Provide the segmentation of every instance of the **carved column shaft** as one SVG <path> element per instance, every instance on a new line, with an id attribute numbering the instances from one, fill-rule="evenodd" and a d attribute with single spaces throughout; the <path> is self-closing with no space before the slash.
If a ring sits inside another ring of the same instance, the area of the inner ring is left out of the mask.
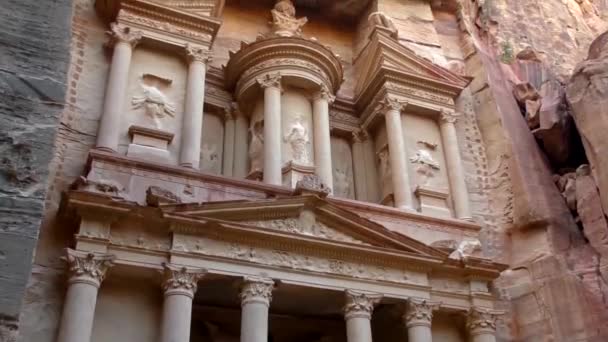
<path id="1" fill-rule="evenodd" d="M 406 305 L 406 310 L 403 319 L 405 325 L 408 331 L 408 341 L 413 342 L 432 342 L 432 334 L 431 330 L 433 311 L 438 308 L 438 304 L 430 303 L 425 300 L 419 300 L 409 299 Z"/>
<path id="2" fill-rule="evenodd" d="M 333 192 L 333 180 L 330 131 L 329 114 L 329 104 L 335 99 L 326 87 L 322 87 L 321 91 L 313 98 L 313 114 L 314 136 L 315 167 L 316 173 L 324 184 Z"/>
<path id="3" fill-rule="evenodd" d="M 203 270 L 190 270 L 184 267 L 179 267 L 171 265 L 165 265 L 163 275 L 163 286 L 164 296 L 161 326 L 160 342 L 186 342 L 190 340 L 191 316 L 193 298 L 197 288 L 197 282 L 206 272 Z"/>
<path id="4" fill-rule="evenodd" d="M 403 133 L 401 119 L 401 111 L 403 104 L 394 98 L 386 97 L 382 104 L 385 118 L 388 142 L 389 150 L 389 157 L 392 175 L 392 181 L 395 207 L 404 210 L 413 210 L 413 203 L 411 187 L 407 167 L 405 145 L 403 138 Z"/>
<path id="5" fill-rule="evenodd" d="M 466 186 L 465 175 L 460 154 L 455 124 L 456 119 L 453 113 L 443 112 L 440 118 L 440 129 L 446 161 L 448 176 L 452 197 L 453 205 L 455 209 L 455 216 L 460 219 L 468 220 L 472 219 L 467 187 Z"/>
<path id="6" fill-rule="evenodd" d="M 367 185 L 367 181 L 366 168 L 375 164 L 366 164 L 364 140 L 366 140 L 365 134 L 362 132 L 354 132 L 352 140 L 353 168 L 354 181 L 355 187 L 355 195 L 357 200 L 364 201 L 369 201 Z"/>
<path id="7" fill-rule="evenodd" d="M 248 173 L 248 121 L 246 116 L 238 109 L 235 114 L 235 130 L 234 151 L 234 155 L 233 176 L 240 178 L 245 178 Z"/>
<path id="8" fill-rule="evenodd" d="M 363 141 L 363 149 L 365 164 L 366 184 L 367 196 L 367 200 L 371 202 L 378 203 L 380 200 L 380 196 L 379 177 L 377 168 L 376 163 L 376 156 L 374 142 L 367 132 Z"/>
<path id="9" fill-rule="evenodd" d="M 381 295 L 356 293 L 348 290 L 346 292 L 346 304 L 344 308 L 344 313 L 346 322 L 347 336 L 347 342 L 372 342 L 371 318 L 374 306 L 381 300 Z"/>
<path id="10" fill-rule="evenodd" d="M 481 308 L 474 307 L 469 310 L 466 324 L 469 335 L 472 342 L 496 342 L 496 323 L 502 312 L 495 311 Z"/>
<path id="11" fill-rule="evenodd" d="M 65 259 L 68 263 L 69 271 L 68 289 L 65 298 L 61 322 L 59 329 L 58 342 L 86 342 L 90 341 L 94 318 L 95 307 L 98 293 L 98 289 L 105 276 L 107 269 L 112 266 L 113 256 L 109 255 L 96 254 L 67 249 Z"/>
<path id="12" fill-rule="evenodd" d="M 133 48 L 141 38 L 141 32 L 137 31 L 133 31 L 127 27 L 123 27 L 113 23 L 109 33 L 111 36 L 111 45 L 113 42 L 113 54 L 107 82 L 102 116 L 100 120 L 96 145 L 97 148 L 109 151 L 116 152 L 119 144 L 122 121 L 127 84 Z"/>
<path id="13" fill-rule="evenodd" d="M 206 65 L 210 57 L 210 52 L 202 48 L 187 45 L 185 49 L 189 61 L 188 76 L 186 90 L 186 96 L 184 109 L 182 129 L 182 137 L 180 155 L 180 165 L 186 167 L 198 169 L 200 166 L 200 154 L 202 135 L 204 105 Z"/>
<path id="14" fill-rule="evenodd" d="M 264 91 L 264 162 L 263 179 L 265 183 L 269 184 L 278 185 L 282 185 L 281 154 L 281 77 L 278 73 L 277 75 L 268 75 L 257 80 Z"/>
<path id="15" fill-rule="evenodd" d="M 240 293 L 242 310 L 241 317 L 241 331 L 240 342 L 268 342 L 268 327 L 269 307 L 272 297 L 272 291 L 275 283 L 270 279 L 252 278 L 246 278 Z"/>
<path id="16" fill-rule="evenodd" d="M 235 114 L 236 108 L 229 108 L 225 114 L 224 127 L 224 137 L 223 160 L 222 158 L 223 166 L 223 175 L 229 177 L 233 176 L 234 168 L 234 160 L 235 138 Z"/>

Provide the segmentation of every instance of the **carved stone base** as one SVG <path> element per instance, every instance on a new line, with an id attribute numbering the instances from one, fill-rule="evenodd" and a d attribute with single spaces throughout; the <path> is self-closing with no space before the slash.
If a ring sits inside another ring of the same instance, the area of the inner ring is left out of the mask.
<path id="1" fill-rule="evenodd" d="M 435 189 L 419 185 L 415 190 L 415 194 L 419 201 L 420 205 L 420 211 L 424 214 L 437 217 L 452 217 L 452 215 L 447 202 L 448 196 L 448 192 L 444 189 Z"/>
<path id="2" fill-rule="evenodd" d="M 292 161 L 290 161 L 284 165 L 282 169 L 282 177 L 283 185 L 288 186 L 292 188 L 296 188 L 297 183 L 301 180 L 307 175 L 315 175 L 315 170 L 314 166 L 310 166 L 297 164 Z"/>
<path id="3" fill-rule="evenodd" d="M 165 163 L 169 161 L 169 151 L 167 150 L 168 146 L 174 138 L 174 134 L 168 132 L 150 128 L 133 125 L 129 129 L 129 135 L 131 138 L 131 144 L 129 144 L 127 151 L 127 156 L 153 161 Z"/>

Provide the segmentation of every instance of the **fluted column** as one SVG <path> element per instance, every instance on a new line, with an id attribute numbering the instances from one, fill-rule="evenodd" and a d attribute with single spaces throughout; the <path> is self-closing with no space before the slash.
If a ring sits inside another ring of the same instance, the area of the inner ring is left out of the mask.
<path id="1" fill-rule="evenodd" d="M 413 201 L 407 166 L 407 159 L 401 121 L 401 111 L 404 106 L 403 102 L 388 96 L 381 102 L 383 113 L 385 117 L 389 151 L 389 157 L 392 175 L 392 181 L 395 207 L 404 210 L 413 210 Z"/>
<path id="2" fill-rule="evenodd" d="M 335 99 L 326 86 L 322 86 L 320 90 L 313 98 L 313 118 L 314 136 L 315 170 L 322 183 L 325 184 L 333 193 L 333 180 L 330 133 L 329 110 L 329 106 Z"/>
<path id="3" fill-rule="evenodd" d="M 224 137 L 223 160 L 222 158 L 223 166 L 223 176 L 233 176 L 234 157 L 235 139 L 235 111 L 238 109 L 232 106 L 230 108 L 225 110 L 224 123 Z"/>
<path id="4" fill-rule="evenodd" d="M 244 281 L 240 294 L 242 310 L 241 317 L 241 327 L 240 342 L 268 342 L 268 329 L 269 307 L 272 297 L 272 291 L 274 287 L 274 282 L 272 279 L 248 277 Z"/>
<path id="5" fill-rule="evenodd" d="M 346 322 L 347 336 L 347 342 L 372 342 L 371 318 L 373 311 L 375 305 L 380 302 L 382 296 L 378 294 L 369 294 L 359 293 L 348 290 L 345 292 L 346 296 L 346 304 L 344 308 L 344 313 Z"/>
<path id="6" fill-rule="evenodd" d="M 248 122 L 247 118 L 238 107 L 235 102 L 234 106 L 235 108 L 234 116 L 235 114 L 235 130 L 234 153 L 233 176 L 240 178 L 245 178 L 248 173 Z"/>
<path id="7" fill-rule="evenodd" d="M 425 300 L 409 299 L 406 305 L 406 309 L 403 320 L 408 332 L 408 342 L 432 342 L 431 326 L 432 322 L 433 310 L 437 309 L 439 305 L 434 303 L 430 303 Z"/>
<path id="8" fill-rule="evenodd" d="M 113 265 L 114 256 L 105 254 L 97 254 L 84 252 L 71 249 L 66 249 L 67 256 L 63 259 L 68 263 L 69 276 L 67 293 L 65 298 L 61 322 L 57 342 L 90 342 L 94 318 L 94 314 L 99 287 L 105 276 L 107 269 Z"/>
<path id="9" fill-rule="evenodd" d="M 268 75 L 264 76 L 256 80 L 264 91 L 264 162 L 263 179 L 265 183 L 276 185 L 282 185 L 281 158 L 281 87 L 281 78 L 280 74 Z"/>
<path id="10" fill-rule="evenodd" d="M 206 272 L 205 270 L 197 269 L 196 270 L 183 267 L 165 264 L 163 275 L 163 286 L 164 297 L 160 336 L 160 342 L 190 342 L 190 337 L 192 302 L 197 289 L 197 282 Z"/>
<path id="11" fill-rule="evenodd" d="M 368 196 L 366 168 L 375 165 L 373 164 L 366 164 L 364 140 L 365 142 L 365 134 L 361 131 L 357 131 L 352 133 L 352 137 L 353 171 L 355 188 L 355 196 L 357 200 L 364 201 L 368 201 Z"/>
<path id="12" fill-rule="evenodd" d="M 468 220 L 472 219 L 463 166 L 460 154 L 455 125 L 456 119 L 456 115 L 452 112 L 442 111 L 440 115 L 440 129 L 445 156 L 448 176 L 452 197 L 453 205 L 455 209 L 455 216 L 460 219 Z"/>
<path id="13" fill-rule="evenodd" d="M 496 342 L 496 323 L 502 312 L 481 308 L 474 307 L 469 310 L 466 324 L 470 339 L 471 342 Z"/>
<path id="14" fill-rule="evenodd" d="M 129 70 L 132 54 L 132 50 L 142 37 L 142 33 L 112 22 L 109 33 L 111 36 L 110 44 L 113 44 L 113 53 L 106 88 L 103 111 L 100 121 L 97 138 L 96 147 L 105 150 L 115 152 L 117 151 L 122 127 L 122 120 L 124 113 L 124 107 Z"/>
<path id="15" fill-rule="evenodd" d="M 187 58 L 189 63 L 185 102 L 182 127 L 182 135 L 180 157 L 180 165 L 186 167 L 198 169 L 200 162 L 200 153 L 202 136 L 205 87 L 206 68 L 211 55 L 209 50 L 188 44 L 185 48 Z"/>

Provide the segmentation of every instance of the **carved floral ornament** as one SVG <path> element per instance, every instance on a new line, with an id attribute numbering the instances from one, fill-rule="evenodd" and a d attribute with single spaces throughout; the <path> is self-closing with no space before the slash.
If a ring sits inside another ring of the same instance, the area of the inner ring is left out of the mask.
<path id="1" fill-rule="evenodd" d="M 267 74 L 263 76 L 256 79 L 257 83 L 264 89 L 271 87 L 277 88 L 281 89 L 281 76 L 280 72 L 275 74 Z"/>
<path id="2" fill-rule="evenodd" d="M 350 290 L 346 290 L 345 293 L 346 299 L 346 303 L 344 307 L 345 319 L 360 317 L 370 319 L 375 305 L 379 303 L 383 296 L 379 294 L 361 293 L 355 292 Z"/>
<path id="3" fill-rule="evenodd" d="M 185 49 L 187 58 L 190 63 L 194 62 L 198 62 L 206 64 L 211 60 L 212 52 L 205 48 L 199 46 L 195 46 L 190 44 L 186 44 Z"/>
<path id="4" fill-rule="evenodd" d="M 110 30 L 106 32 L 110 37 L 109 45 L 113 46 L 119 43 L 125 43 L 130 45 L 134 48 L 141 39 L 143 35 L 141 31 L 133 29 L 128 26 L 123 25 L 116 23 L 111 23 Z"/>
<path id="5" fill-rule="evenodd" d="M 414 326 L 421 325 L 430 326 L 432 321 L 433 311 L 439 309 L 440 304 L 427 301 L 427 300 L 410 299 L 407 301 L 405 313 L 403 317 L 404 322 L 408 328 Z"/>
<path id="6" fill-rule="evenodd" d="M 493 333 L 496 329 L 496 324 L 500 316 L 504 314 L 504 312 L 493 310 L 488 309 L 484 308 L 472 307 L 468 313 L 466 326 L 470 333 L 474 335 L 484 333 Z"/>
<path id="7" fill-rule="evenodd" d="M 407 102 L 405 101 L 392 96 L 386 95 L 380 102 L 380 110 L 384 113 L 386 113 L 391 110 L 399 111 L 400 112 L 406 105 L 407 107 Z"/>
<path id="8" fill-rule="evenodd" d="M 163 264 L 164 270 L 162 271 L 163 277 L 163 281 L 162 285 L 165 295 L 176 294 L 178 293 L 192 297 L 197 289 L 197 282 L 208 272 L 203 269 L 189 269 L 185 267 L 167 264 Z"/>
<path id="9" fill-rule="evenodd" d="M 69 281 L 70 283 L 83 282 L 98 287 L 103 280 L 108 269 L 113 266 L 113 262 L 116 256 L 105 254 L 95 254 L 95 253 L 79 251 L 67 248 L 66 251 L 66 256 L 61 258 L 68 263 Z"/>
<path id="10" fill-rule="evenodd" d="M 253 302 L 261 303 L 267 305 L 269 305 L 272 299 L 272 291 L 276 285 L 272 279 L 256 277 L 246 277 L 242 285 L 240 294 L 241 304 L 242 305 Z"/>
<path id="11" fill-rule="evenodd" d="M 452 124 L 456 122 L 459 116 L 458 114 L 453 111 L 448 110 L 444 109 L 441 109 L 440 112 L 439 118 L 441 123 L 450 123 Z"/>
<path id="12" fill-rule="evenodd" d="M 314 100 L 322 99 L 326 101 L 330 104 L 334 102 L 336 98 L 331 92 L 327 86 L 323 84 L 323 85 L 320 86 L 320 90 L 314 94 L 313 99 Z"/>
<path id="13" fill-rule="evenodd" d="M 352 138 L 355 143 L 362 143 L 366 141 L 370 138 L 370 135 L 368 131 L 363 129 L 359 129 L 357 130 L 352 132 Z"/>

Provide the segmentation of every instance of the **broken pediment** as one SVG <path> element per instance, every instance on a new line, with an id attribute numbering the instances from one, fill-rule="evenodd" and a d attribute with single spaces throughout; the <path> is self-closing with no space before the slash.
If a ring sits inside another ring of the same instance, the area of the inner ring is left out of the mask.
<path id="1" fill-rule="evenodd" d="M 355 68 L 360 75 L 355 90 L 357 103 L 368 103 L 370 99 L 389 83 L 396 84 L 403 84 L 405 89 L 418 88 L 422 91 L 428 91 L 454 98 L 468 85 L 469 80 L 420 56 L 407 47 L 399 43 L 399 41 L 383 31 L 376 30 L 370 35 L 370 40 L 355 62 Z M 405 90 L 403 96 L 412 95 L 416 96 L 416 92 Z"/>

